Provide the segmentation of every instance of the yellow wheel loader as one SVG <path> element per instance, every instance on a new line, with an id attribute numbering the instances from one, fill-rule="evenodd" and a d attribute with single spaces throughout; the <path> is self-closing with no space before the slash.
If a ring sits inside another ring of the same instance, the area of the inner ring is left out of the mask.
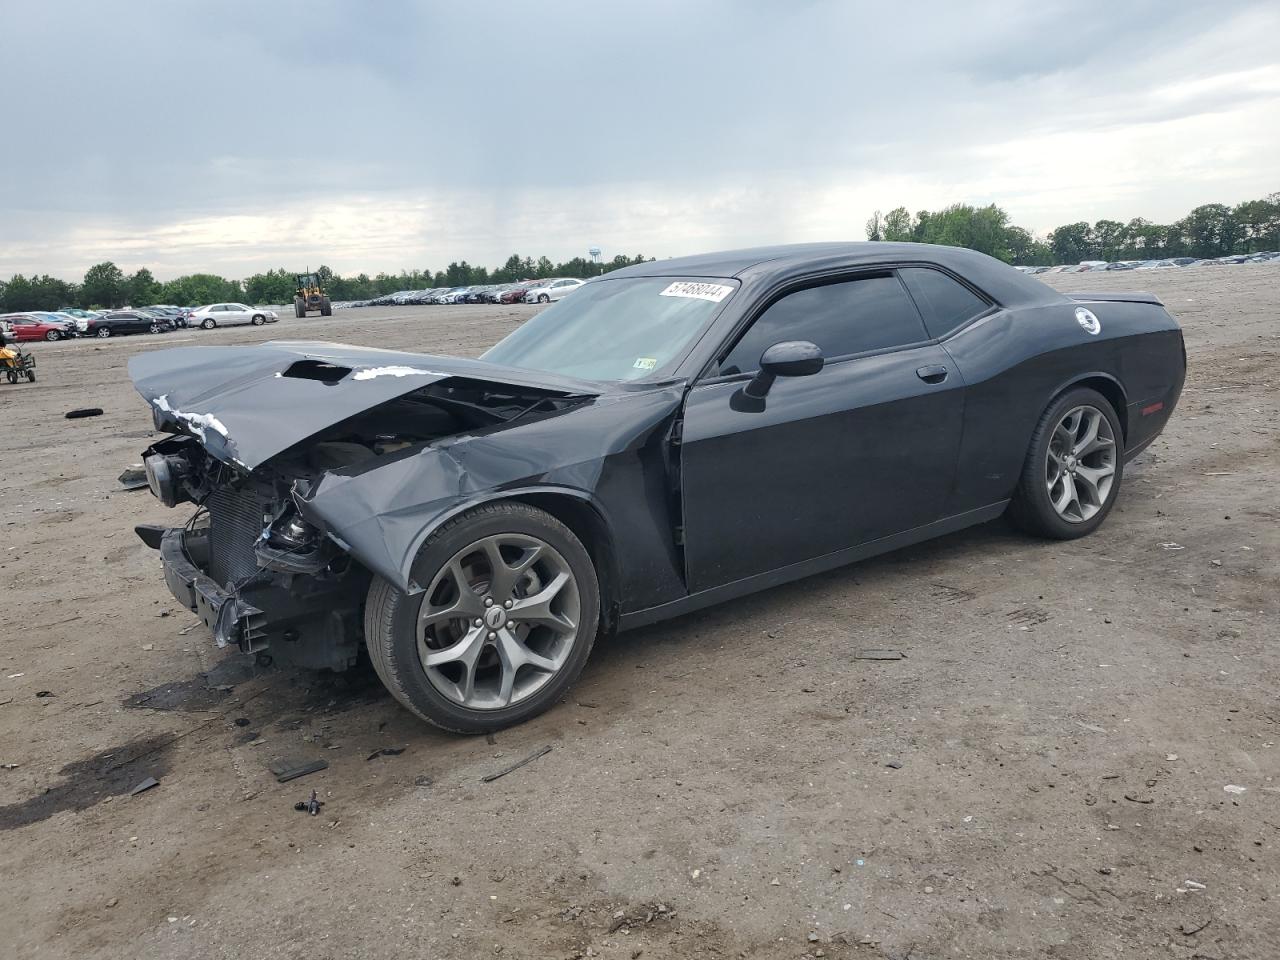
<path id="1" fill-rule="evenodd" d="M 313 273 L 297 275 L 297 287 L 294 298 L 295 317 L 303 318 L 310 312 L 316 312 L 325 317 L 333 315 L 329 297 L 326 291 L 321 287 L 319 275 Z"/>

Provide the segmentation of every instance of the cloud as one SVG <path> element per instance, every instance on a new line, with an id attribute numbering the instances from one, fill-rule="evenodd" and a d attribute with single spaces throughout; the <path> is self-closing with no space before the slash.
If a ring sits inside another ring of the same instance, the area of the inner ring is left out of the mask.
<path id="1" fill-rule="evenodd" d="M 40 82 L 2 92 L 8 144 L 0 177 L 0 273 L 39 270 L 75 277 L 104 257 L 165 276 L 201 268 L 238 276 L 269 267 L 327 264 L 345 272 L 442 266 L 454 258 L 495 265 L 512 252 L 567 258 L 596 243 L 607 251 L 663 256 L 754 243 L 859 237 L 871 210 L 905 204 L 916 210 L 957 201 L 1001 203 L 1017 222 L 1040 231 L 1076 219 L 1174 219 L 1199 202 L 1240 200 L 1277 190 L 1273 159 L 1280 147 L 1280 10 L 1272 3 L 1159 2 L 921 3 L 897 9 L 879 3 L 660 0 L 631 6 L 566 0 L 532 9 L 523 3 L 141 2 L 125 6 L 64 1 L 13 6 L 5 13 L 9 75 L 38 77 Z"/>

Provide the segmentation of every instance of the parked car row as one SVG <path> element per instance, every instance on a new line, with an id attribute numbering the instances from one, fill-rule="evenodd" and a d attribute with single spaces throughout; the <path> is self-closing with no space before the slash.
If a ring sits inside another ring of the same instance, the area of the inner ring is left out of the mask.
<path id="1" fill-rule="evenodd" d="M 0 324 L 9 338 L 18 341 L 56 341 L 81 337 L 105 338 L 136 333 L 156 334 L 189 327 L 208 329 L 235 324 L 260 324 L 278 321 L 278 314 L 274 311 L 238 303 L 223 303 L 194 308 L 167 306 L 100 311 L 89 311 L 76 308 L 65 308 L 60 311 L 29 311 L 0 315 Z"/>
<path id="2" fill-rule="evenodd" d="M 1265 251 L 1252 254 L 1233 255 L 1210 259 L 1190 257 L 1179 257 L 1162 259 L 1112 261 L 1083 261 L 1074 265 L 1040 266 L 1016 266 L 1019 271 L 1031 275 L 1050 273 L 1076 273 L 1096 271 L 1117 271 L 1162 269 L 1193 266 L 1280 262 L 1280 251 Z"/>
<path id="3" fill-rule="evenodd" d="M 347 308 L 371 306 L 438 304 L 474 304 L 549 303 L 559 300 L 587 282 L 580 279 L 559 277 L 510 283 L 400 291 L 369 300 L 334 303 L 334 308 Z"/>

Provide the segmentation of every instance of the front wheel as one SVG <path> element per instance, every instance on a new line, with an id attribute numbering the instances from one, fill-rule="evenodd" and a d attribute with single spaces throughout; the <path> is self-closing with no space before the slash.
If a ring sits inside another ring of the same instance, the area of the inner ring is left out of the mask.
<path id="1" fill-rule="evenodd" d="M 26 375 L 28 382 L 32 383 L 36 382 L 36 375 L 34 370 L 27 370 Z"/>
<path id="2" fill-rule="evenodd" d="M 216 323 L 211 317 L 207 317 L 202 320 L 200 325 L 202 329 L 207 330 L 215 329 Z"/>
<path id="3" fill-rule="evenodd" d="M 371 660 L 383 683 L 406 708 L 435 725 L 460 733 L 484 733 L 525 721 L 549 708 L 578 677 L 589 655 L 598 629 L 600 605 L 598 580 L 590 555 L 574 533 L 548 513 L 525 504 L 511 502 L 480 506 L 446 523 L 426 541 L 415 560 L 413 580 L 428 587 L 417 595 L 404 594 L 382 578 L 373 580 L 365 610 L 365 637 Z"/>
<path id="4" fill-rule="evenodd" d="M 1123 433 L 1116 411 L 1105 397 L 1090 388 L 1075 388 L 1056 399 L 1043 414 L 1032 437 L 1028 455 L 1010 511 L 1011 518 L 1027 532 L 1055 539 L 1074 539 L 1089 534 L 1101 524 L 1113 506 L 1119 492 L 1123 470 Z"/>
<path id="5" fill-rule="evenodd" d="M 102 327 L 97 330 L 96 335 L 99 338 L 109 338 L 112 334 L 110 327 Z"/>
<path id="6" fill-rule="evenodd" d="M 537 302 L 541 304 L 545 304 L 550 302 L 549 296 L 545 294 L 537 296 Z"/>
<path id="7" fill-rule="evenodd" d="M 62 334 L 55 330 L 48 330 L 45 335 L 45 339 L 50 342 L 56 342 L 62 338 Z"/>
<path id="8" fill-rule="evenodd" d="M 10 384 L 15 384 L 18 382 L 19 376 L 15 370 L 9 369 L 11 370 L 6 371 L 6 378 Z"/>
<path id="9" fill-rule="evenodd" d="M 251 320 L 252 324 L 256 326 L 263 325 L 265 322 L 265 316 L 258 314 L 254 314 Z"/>

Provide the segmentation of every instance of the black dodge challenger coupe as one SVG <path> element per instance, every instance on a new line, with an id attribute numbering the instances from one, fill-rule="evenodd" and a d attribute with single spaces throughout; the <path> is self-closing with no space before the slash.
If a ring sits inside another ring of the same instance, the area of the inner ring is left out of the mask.
<path id="1" fill-rule="evenodd" d="M 1178 401 L 1186 370 L 1183 334 L 1157 298 L 1146 294 L 1062 294 L 994 259 L 965 249 L 908 244 L 832 243 L 750 249 L 646 263 L 610 273 L 535 316 L 477 360 L 306 342 L 169 349 L 133 357 L 130 372 L 165 438 L 144 453 L 151 490 L 165 505 L 197 504 L 196 513 L 180 527 L 139 527 L 140 538 L 160 552 L 168 586 L 212 631 L 217 643 L 303 666 L 340 669 L 354 665 L 362 642 L 383 682 L 410 711 L 451 731 L 484 732 L 527 719 L 550 706 L 578 676 L 599 633 L 639 626 L 990 520 L 1005 512 L 1032 534 L 1069 540 L 1095 530 L 1116 503 L 1126 462 L 1156 438 Z"/>

